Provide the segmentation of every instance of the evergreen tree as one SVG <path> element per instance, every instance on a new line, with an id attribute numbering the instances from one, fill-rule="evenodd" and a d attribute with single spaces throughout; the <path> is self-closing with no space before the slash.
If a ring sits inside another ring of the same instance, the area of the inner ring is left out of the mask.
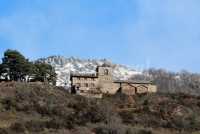
<path id="1" fill-rule="evenodd" d="M 32 78 L 33 80 L 34 78 L 35 77 L 37 72 L 36 71 L 37 68 L 36 67 L 34 63 L 33 62 L 29 62 L 27 65 L 27 67 L 25 71 L 27 72 L 27 82 L 30 82 Z"/>
<path id="2" fill-rule="evenodd" d="M 4 57 L 2 59 L 2 64 L 0 64 L 0 79 L 3 79 L 7 81 L 9 80 L 12 81 L 28 81 L 26 82 L 32 81 L 36 81 L 47 82 L 54 85 L 56 84 L 56 75 L 55 70 L 51 65 L 43 63 L 38 62 L 36 63 L 30 62 L 19 52 L 15 50 L 11 50 L 9 49 L 4 53 Z"/>
<path id="3" fill-rule="evenodd" d="M 3 67 L 1 63 L 0 65 L 0 80 L 2 80 L 3 74 Z"/>
<path id="4" fill-rule="evenodd" d="M 37 62 L 36 64 L 35 62 L 35 81 L 47 82 L 54 85 L 56 84 L 56 75 L 55 70 L 51 65 L 44 63 Z"/>
<path id="5" fill-rule="evenodd" d="M 2 62 L 3 70 L 4 70 L 6 74 L 6 78 L 10 80 L 17 81 L 21 81 L 25 80 L 25 76 L 26 76 L 28 72 L 27 73 L 28 67 L 28 63 L 29 63 L 27 59 L 19 52 L 15 50 L 7 50 L 4 54 L 4 56 L 2 60 Z"/>
<path id="6" fill-rule="evenodd" d="M 8 81 L 7 72 L 6 68 L 4 64 L 0 64 L 0 80 Z"/>

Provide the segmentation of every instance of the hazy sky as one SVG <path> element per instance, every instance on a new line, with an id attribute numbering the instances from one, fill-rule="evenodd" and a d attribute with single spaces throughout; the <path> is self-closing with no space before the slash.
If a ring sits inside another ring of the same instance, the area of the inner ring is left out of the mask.
<path id="1" fill-rule="evenodd" d="M 5 50 L 9 48 L 18 50 L 31 59 L 53 55 L 62 55 L 67 57 L 72 56 L 83 58 L 107 58 L 115 62 L 144 68 L 149 67 L 164 68 L 175 71 L 185 69 L 195 72 L 200 72 L 200 0 L 0 0 L 0 51 L 1 56 Z"/>

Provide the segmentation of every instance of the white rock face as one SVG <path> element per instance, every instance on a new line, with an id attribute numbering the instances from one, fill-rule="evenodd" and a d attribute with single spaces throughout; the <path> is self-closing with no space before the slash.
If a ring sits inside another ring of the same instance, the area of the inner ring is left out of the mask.
<path id="1" fill-rule="evenodd" d="M 126 80 L 133 76 L 133 75 L 142 74 L 142 72 L 138 71 L 123 65 L 115 64 L 105 59 L 98 60 L 94 59 L 95 60 L 87 59 L 88 60 L 76 58 L 73 57 L 67 58 L 60 56 L 52 56 L 50 57 L 37 60 L 40 61 L 47 63 L 51 65 L 55 68 L 57 75 L 57 81 L 56 85 L 59 86 L 64 86 L 69 87 L 70 85 L 70 73 L 89 74 L 97 73 L 96 72 L 96 67 L 101 65 L 105 63 L 110 64 L 113 69 L 113 75 L 114 79 L 121 80 Z"/>

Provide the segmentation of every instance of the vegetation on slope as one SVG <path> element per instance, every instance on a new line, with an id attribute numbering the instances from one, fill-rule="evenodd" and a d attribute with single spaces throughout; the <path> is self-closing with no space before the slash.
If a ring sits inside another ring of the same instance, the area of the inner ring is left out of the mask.
<path id="1" fill-rule="evenodd" d="M 198 132 L 200 129 L 200 97 L 196 97 L 182 94 L 160 94 L 129 96 L 130 97 L 124 95 L 106 96 L 102 100 L 85 98 L 80 96 L 75 95 L 75 96 L 68 93 L 64 90 L 60 88 L 40 83 L 28 83 L 6 82 L 4 83 L 0 83 L 0 134 L 43 134 L 56 134 L 54 133 L 63 134 L 138 134 L 177 134 L 181 133 L 185 134 Z"/>

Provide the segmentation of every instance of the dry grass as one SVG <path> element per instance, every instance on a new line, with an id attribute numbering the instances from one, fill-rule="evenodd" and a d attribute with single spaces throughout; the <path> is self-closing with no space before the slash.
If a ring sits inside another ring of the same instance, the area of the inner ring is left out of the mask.
<path id="1" fill-rule="evenodd" d="M 79 96 L 69 94 L 63 89 L 41 83 L 24 83 L 11 82 L 7 83 L 0 83 L 0 132 L 6 132 L 9 134 L 22 133 L 53 134 L 88 134 L 94 132 L 98 134 L 109 134 L 111 131 L 114 134 L 189 134 L 187 133 L 195 134 L 199 134 L 200 128 L 200 97 L 198 97 L 180 94 L 163 94 L 141 95 L 129 97 L 124 95 L 106 96 L 101 100 L 95 99 L 90 99 Z"/>

